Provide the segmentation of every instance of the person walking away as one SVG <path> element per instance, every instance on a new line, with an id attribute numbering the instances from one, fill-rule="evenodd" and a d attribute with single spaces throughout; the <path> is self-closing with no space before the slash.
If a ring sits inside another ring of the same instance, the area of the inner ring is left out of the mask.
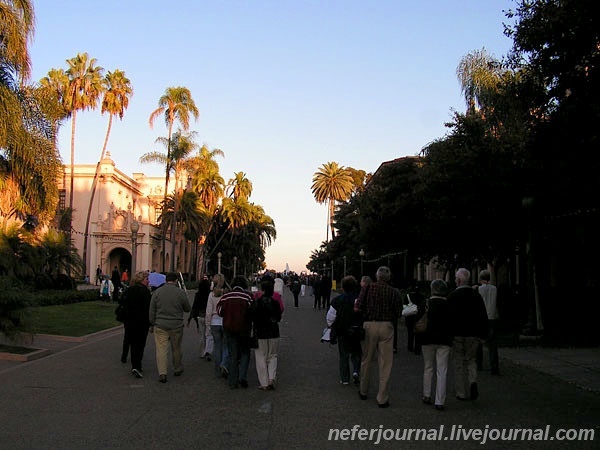
<path id="1" fill-rule="evenodd" d="M 355 310 L 361 313 L 365 321 L 363 326 L 365 331 L 365 338 L 361 363 L 359 397 L 366 401 L 369 389 L 371 365 L 376 356 L 379 372 L 379 389 L 376 399 L 379 407 L 384 408 L 389 407 L 389 382 L 393 361 L 393 322 L 398 316 L 401 310 L 402 304 L 399 291 L 390 285 L 391 273 L 389 268 L 381 265 L 376 272 L 376 281 L 368 286 L 362 289 L 355 305 Z"/>
<path id="2" fill-rule="evenodd" d="M 448 295 L 448 302 L 452 326 L 453 344 L 453 359 L 455 374 L 455 392 L 458 400 L 476 400 L 479 396 L 477 377 L 477 368 L 476 359 L 477 349 L 481 342 L 487 335 L 488 322 L 486 309 L 482 298 L 479 293 L 469 286 L 470 272 L 465 268 L 459 268 L 455 275 L 456 289 Z M 467 397 L 467 383 L 471 394 Z"/>
<path id="3" fill-rule="evenodd" d="M 290 289 L 294 297 L 294 305 L 297 309 L 299 306 L 299 295 L 301 290 L 301 286 L 300 281 L 298 277 L 294 277 L 291 284 Z"/>
<path id="4" fill-rule="evenodd" d="M 127 286 L 129 283 L 129 276 L 127 268 L 126 270 L 125 268 L 121 276 L 121 284 L 125 286 Z"/>
<path id="5" fill-rule="evenodd" d="M 216 376 L 227 378 L 228 372 L 228 353 L 223 326 L 223 318 L 218 314 L 217 305 L 225 291 L 225 278 L 223 274 L 215 274 L 212 283 L 213 288 L 208 297 L 206 312 L 206 326 L 210 331 L 213 342 L 213 351 L 212 355 L 214 362 Z"/>
<path id="6" fill-rule="evenodd" d="M 313 283 L 314 305 L 313 309 L 317 309 L 320 310 L 321 308 L 321 276 L 317 276 L 314 280 Z"/>
<path id="7" fill-rule="evenodd" d="M 124 327 L 127 338 L 127 342 L 131 349 L 131 373 L 137 378 L 142 378 L 143 374 L 142 361 L 148 333 L 150 327 L 149 316 L 151 297 L 150 291 L 148 287 L 148 273 L 144 271 L 140 271 L 135 274 L 132 281 L 132 285 L 126 290 L 121 301 L 125 308 Z"/>
<path id="8" fill-rule="evenodd" d="M 321 291 L 321 299 L 323 308 L 327 311 L 330 307 L 330 303 L 332 287 L 332 279 L 328 275 L 324 275 L 322 278 L 320 287 Z"/>
<path id="9" fill-rule="evenodd" d="M 407 291 L 407 300 L 417 305 L 418 310 L 418 314 L 405 317 L 405 323 L 407 331 L 407 350 L 417 355 L 421 355 L 421 346 L 420 337 L 414 333 L 414 326 L 419 317 L 423 314 L 424 310 L 425 299 L 419 290 L 416 280 L 412 280 Z M 396 336 L 394 342 L 396 349 Z"/>
<path id="10" fill-rule="evenodd" d="M 267 277 L 261 283 L 261 287 L 262 295 L 252 302 L 249 312 L 255 334 L 258 339 L 258 348 L 254 350 L 256 368 L 259 384 L 259 389 L 264 390 L 274 390 L 277 371 L 279 338 L 280 336 L 279 325 L 282 315 L 282 310 L 278 301 L 273 298 L 274 288 L 274 283 L 272 279 Z"/>
<path id="11" fill-rule="evenodd" d="M 168 359 L 168 351 L 170 343 L 174 375 L 179 376 L 183 374 L 182 350 L 183 326 L 184 328 L 183 316 L 185 312 L 190 312 L 191 309 L 185 292 L 177 286 L 177 274 L 171 272 L 166 275 L 166 283 L 154 291 L 151 298 L 149 318 L 151 325 L 150 331 L 154 333 L 156 352 L 156 360 L 160 383 L 167 383 Z"/>
<path id="12" fill-rule="evenodd" d="M 423 380 L 423 392 L 422 401 L 426 404 L 432 404 L 432 391 L 433 369 L 436 368 L 436 386 L 434 402 L 436 410 L 443 410 L 446 398 L 446 388 L 448 365 L 450 350 L 452 344 L 451 325 L 449 314 L 448 302 L 446 298 L 447 292 L 447 285 L 443 280 L 437 279 L 430 282 L 431 296 L 427 301 L 423 313 L 427 312 L 427 330 L 419 336 L 421 342 L 424 365 Z M 417 314 L 418 318 L 423 314 Z"/>
<path id="13" fill-rule="evenodd" d="M 207 276 L 205 275 L 198 285 L 191 311 L 188 320 L 187 325 L 189 328 L 192 319 L 195 321 L 199 338 L 200 336 L 199 343 L 201 358 L 211 362 L 211 355 L 213 351 L 213 341 L 209 325 L 207 328 L 205 318 L 208 299 L 211 290 L 210 287 L 210 282 Z"/>
<path id="14" fill-rule="evenodd" d="M 336 332 L 339 357 L 339 367 L 340 383 L 348 385 L 350 381 L 350 368 L 349 359 L 352 364 L 352 378 L 355 384 L 358 384 L 359 380 L 361 357 L 361 351 L 360 328 L 362 328 L 362 321 L 360 318 L 360 313 L 354 311 L 354 305 L 358 296 L 359 288 L 359 284 L 353 276 L 347 276 L 342 279 L 341 285 L 343 293 L 333 299 L 327 315 L 328 319 L 327 324 Z"/>
<path id="15" fill-rule="evenodd" d="M 497 287 L 490 283 L 491 279 L 491 273 L 487 270 L 482 270 L 479 274 L 480 286 L 476 289 L 483 299 L 487 313 L 488 323 L 488 334 L 485 343 L 488 349 L 490 369 L 492 375 L 499 375 L 499 362 L 497 336 L 499 317 L 497 305 Z M 478 348 L 477 359 L 477 364 L 478 368 L 483 367 L 483 350 L 481 344 Z"/>
<path id="16" fill-rule="evenodd" d="M 228 381 L 230 388 L 234 389 L 240 386 L 243 388 L 248 388 L 247 377 L 247 372 L 249 364 L 250 354 L 250 338 L 251 324 L 248 312 L 252 299 L 250 295 L 247 291 L 248 285 L 248 281 L 243 276 L 236 276 L 232 281 L 232 290 L 224 294 L 221 298 L 217 306 L 218 313 L 223 319 L 223 327 L 229 354 Z"/>
<path id="17" fill-rule="evenodd" d="M 101 268 L 99 264 L 96 269 L 96 275 L 95 284 L 96 286 L 103 281 L 103 273 Z"/>
<path id="18" fill-rule="evenodd" d="M 117 267 L 118 266 L 115 266 L 112 272 L 111 276 L 111 280 L 114 287 L 111 297 L 114 301 L 118 301 L 118 297 L 120 294 L 121 286 L 122 288 L 121 281 L 121 275 Z"/>

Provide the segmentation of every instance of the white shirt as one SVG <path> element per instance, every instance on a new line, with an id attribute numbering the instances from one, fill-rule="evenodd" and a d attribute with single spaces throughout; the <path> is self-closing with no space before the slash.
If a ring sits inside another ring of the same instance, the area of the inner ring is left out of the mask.
<path id="1" fill-rule="evenodd" d="M 489 320 L 495 320 L 499 318 L 497 307 L 497 288 L 493 285 L 488 283 L 484 283 L 478 287 L 478 292 L 483 298 Z"/>

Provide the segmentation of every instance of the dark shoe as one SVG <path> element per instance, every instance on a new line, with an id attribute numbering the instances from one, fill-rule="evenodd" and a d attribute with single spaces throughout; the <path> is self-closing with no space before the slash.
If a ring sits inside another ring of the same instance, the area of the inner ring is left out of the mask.
<path id="1" fill-rule="evenodd" d="M 140 370 L 136 369 L 132 369 L 131 373 L 138 379 L 143 378 L 143 375 Z"/>
<path id="2" fill-rule="evenodd" d="M 443 411 L 445 409 L 443 405 L 435 405 L 435 409 L 439 411 Z"/>
<path id="3" fill-rule="evenodd" d="M 476 400 L 478 397 L 479 396 L 477 383 L 472 383 L 470 387 L 470 396 L 471 400 Z"/>
<path id="4" fill-rule="evenodd" d="M 359 396 L 361 400 L 367 400 L 367 396 L 366 394 L 362 394 L 359 390 Z"/>
<path id="5" fill-rule="evenodd" d="M 456 398 L 457 400 L 462 401 L 468 401 L 469 399 L 457 395 Z"/>
<path id="6" fill-rule="evenodd" d="M 248 384 L 247 380 L 241 380 L 239 383 L 242 388 L 248 388 Z"/>
<path id="7" fill-rule="evenodd" d="M 181 376 L 183 374 L 183 370 L 179 370 L 181 371 L 176 371 L 174 372 L 174 376 Z"/>
<path id="8" fill-rule="evenodd" d="M 160 375 L 159 378 L 159 382 L 162 383 L 166 383 L 167 381 L 167 376 L 165 375 Z"/>
<path id="9" fill-rule="evenodd" d="M 386 403 L 380 404 L 378 402 L 378 407 L 381 408 L 388 408 L 390 405 L 389 401 L 384 402 Z"/>
<path id="10" fill-rule="evenodd" d="M 274 391 L 275 389 L 275 388 L 274 384 L 269 384 L 267 388 L 269 390 Z"/>
<path id="11" fill-rule="evenodd" d="M 121 359 L 121 363 L 127 363 L 127 356 L 122 356 Z"/>
<path id="12" fill-rule="evenodd" d="M 432 400 L 431 397 L 422 397 L 422 401 L 423 403 L 428 405 L 432 404 Z"/>
<path id="13" fill-rule="evenodd" d="M 353 381 L 355 385 L 358 385 L 360 381 L 359 380 L 359 374 L 356 372 L 354 372 L 353 375 Z"/>
<path id="14" fill-rule="evenodd" d="M 211 360 L 211 356 L 210 354 L 206 354 L 205 356 L 205 360 L 208 362 L 212 361 Z"/>
<path id="15" fill-rule="evenodd" d="M 398 353 L 397 352 L 397 348 L 394 348 L 393 351 L 394 354 Z"/>

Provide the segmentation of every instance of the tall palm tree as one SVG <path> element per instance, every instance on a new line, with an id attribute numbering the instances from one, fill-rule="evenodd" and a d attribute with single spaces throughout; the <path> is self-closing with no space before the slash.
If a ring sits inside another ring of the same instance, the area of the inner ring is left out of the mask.
<path id="1" fill-rule="evenodd" d="M 102 76 L 104 69 L 96 65 L 97 61 L 95 58 L 90 58 L 87 53 L 80 53 L 75 57 L 66 61 L 69 67 L 66 71 L 69 81 L 64 99 L 65 109 L 70 112 L 72 121 L 71 136 L 70 171 L 70 182 L 69 207 L 73 209 L 75 136 L 77 112 L 92 109 L 96 109 L 99 100 L 105 88 Z"/>
<path id="2" fill-rule="evenodd" d="M 104 79 L 105 88 L 101 108 L 101 114 L 107 112 L 109 116 L 108 124 L 103 146 L 99 160 L 97 164 L 91 188 L 85 227 L 84 237 L 83 254 L 84 272 L 87 262 L 87 251 L 88 237 L 92 206 L 94 200 L 100 168 L 101 162 L 104 158 L 112 126 L 114 116 L 118 116 L 122 120 L 125 111 L 128 107 L 133 91 L 130 80 L 126 77 L 123 71 L 116 69 L 115 71 L 107 73 Z"/>
<path id="3" fill-rule="evenodd" d="M 328 162 L 321 167 L 313 176 L 311 189 L 315 199 L 319 204 L 328 203 L 328 223 L 331 230 L 332 238 L 335 238 L 334 222 L 335 202 L 347 201 L 350 197 L 354 185 L 352 176 L 346 168 L 335 162 Z"/>
<path id="4" fill-rule="evenodd" d="M 140 162 L 145 163 L 156 162 L 164 164 L 167 168 L 169 174 L 173 171 L 175 176 L 174 207 L 175 214 L 177 214 L 179 207 L 179 194 L 183 191 L 182 180 L 182 175 L 188 166 L 189 155 L 198 147 L 194 140 L 197 133 L 193 131 L 185 133 L 180 129 L 172 135 L 171 140 L 164 137 L 158 137 L 155 142 L 159 143 L 166 147 L 170 153 L 152 152 L 147 153 L 140 157 Z M 174 265 L 175 259 L 175 241 L 177 222 L 173 220 L 171 230 L 171 240 L 172 244 L 171 261 L 171 272 L 175 269 Z M 168 230 L 163 227 L 163 230 Z"/>
<path id="5" fill-rule="evenodd" d="M 195 104 L 189 89 L 184 87 L 169 87 L 159 99 L 158 108 L 152 112 L 149 118 L 149 124 L 152 129 L 157 117 L 163 115 L 168 130 L 167 143 L 167 153 L 165 175 L 165 189 L 164 194 L 166 199 L 171 169 L 171 140 L 173 127 L 176 121 L 180 124 L 183 130 L 187 131 L 189 127 L 190 116 L 197 120 L 199 116 L 199 111 Z M 164 259 L 165 253 L 165 243 L 166 237 L 163 233 L 163 252 L 162 269 L 164 270 L 165 263 Z M 174 254 L 172 254 L 171 265 L 171 271 L 174 271 Z M 171 242 L 174 250 L 175 243 Z"/>

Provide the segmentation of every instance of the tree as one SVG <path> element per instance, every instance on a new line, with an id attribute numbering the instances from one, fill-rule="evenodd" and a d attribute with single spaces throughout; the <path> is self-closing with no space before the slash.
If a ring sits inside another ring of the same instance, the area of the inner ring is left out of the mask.
<path id="1" fill-rule="evenodd" d="M 197 120 L 199 116 L 199 112 L 188 88 L 182 87 L 169 87 L 159 99 L 158 108 L 151 113 L 149 120 L 149 124 L 152 129 L 157 116 L 163 115 L 168 130 L 165 178 L 165 199 L 168 193 L 168 186 L 170 178 L 170 173 L 172 169 L 171 162 L 171 140 L 174 123 L 178 121 L 185 132 L 189 129 L 189 125 L 190 115 Z M 165 245 L 166 235 L 163 233 L 163 249 L 162 268 L 164 271 L 165 265 Z M 175 242 L 172 241 L 173 251 L 170 270 L 174 271 L 174 256 Z"/>
<path id="2" fill-rule="evenodd" d="M 456 71 L 459 82 L 467 104 L 467 112 L 472 113 L 482 108 L 490 106 L 491 100 L 497 92 L 503 73 L 502 64 L 488 53 L 483 47 L 481 50 L 476 50 L 468 54 L 461 59 Z"/>
<path id="3" fill-rule="evenodd" d="M 313 176 L 311 189 L 316 201 L 321 204 L 328 203 L 328 223 L 331 230 L 332 238 L 335 237 L 334 221 L 335 201 L 346 201 L 350 196 L 354 185 L 352 176 L 347 169 L 335 162 L 330 162 L 323 165 Z"/>
<path id="4" fill-rule="evenodd" d="M 69 207 L 73 208 L 74 182 L 74 170 L 75 138 L 76 122 L 77 112 L 92 109 L 96 109 L 98 102 L 105 88 L 102 77 L 103 68 L 96 65 L 97 61 L 95 58 L 90 58 L 87 53 L 80 53 L 75 57 L 67 60 L 68 68 L 65 72 L 68 78 L 68 82 L 63 100 L 66 109 L 71 115 L 72 122 L 71 135 L 70 172 L 70 182 Z"/>
<path id="5" fill-rule="evenodd" d="M 101 114 L 108 112 L 109 117 L 107 129 L 99 161 L 98 161 L 92 183 L 85 226 L 83 252 L 84 273 L 87 262 L 87 253 L 88 237 L 91 214 L 94 199 L 98 180 L 101 162 L 104 158 L 112 126 L 113 117 L 117 116 L 122 120 L 124 113 L 128 106 L 130 97 L 133 95 L 133 91 L 130 80 L 126 77 L 123 71 L 118 69 L 113 72 L 108 72 L 104 80 L 105 85 L 104 94 L 101 106 Z"/>

